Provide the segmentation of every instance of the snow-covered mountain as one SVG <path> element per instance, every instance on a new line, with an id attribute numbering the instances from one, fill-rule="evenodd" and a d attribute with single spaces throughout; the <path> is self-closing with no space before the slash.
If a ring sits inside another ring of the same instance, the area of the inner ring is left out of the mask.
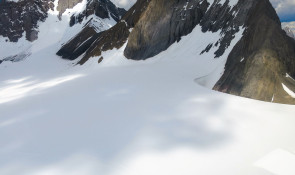
<path id="1" fill-rule="evenodd" d="M 288 36 L 290 36 L 290 37 L 295 39 L 295 33 L 294 35 L 295 31 L 295 22 L 284 22 L 286 23 L 282 23 L 282 28 L 284 29 Z"/>
<path id="2" fill-rule="evenodd" d="M 47 16 L 39 20 L 34 27 L 39 37 L 33 41 L 26 40 L 26 31 L 14 43 L 8 36 L 0 35 L 0 57 L 3 62 L 0 65 L 0 174 L 7 175 L 85 175 L 142 175 L 149 174 L 160 175 L 198 174 L 211 175 L 289 175 L 294 175 L 295 126 L 295 106 L 263 102 L 238 96 L 242 96 L 272 102 L 294 104 L 294 63 L 295 41 L 286 35 L 274 10 L 267 0 L 139 0 L 121 17 L 119 8 L 112 14 L 103 12 L 115 6 L 103 6 L 97 5 L 98 0 L 88 1 L 55 1 L 48 7 Z M 97 14 L 108 15 L 105 19 Z M 107 0 L 99 0 L 104 4 Z M 1 8 L 7 7 L 0 3 Z"/>
<path id="3" fill-rule="evenodd" d="M 100 56 L 103 51 L 107 51 L 116 48 L 118 49 L 123 46 L 126 42 L 132 28 L 133 28 L 147 8 L 150 1 L 148 0 L 139 0 L 123 17 L 116 25 L 109 30 L 100 33 L 94 34 L 95 32 L 90 28 L 85 28 L 69 42 L 67 44 L 63 45 L 61 49 L 56 53 L 63 58 L 66 59 L 74 60 L 81 56 L 82 56 L 82 59 L 78 60 L 78 64 L 83 64 L 91 57 L 96 56 Z"/>
<path id="4" fill-rule="evenodd" d="M 120 49 L 126 42 L 127 44 L 124 50 L 124 55 L 127 59 L 138 60 L 144 60 L 157 55 L 168 48 L 176 42 L 180 41 L 182 37 L 189 34 L 196 28 L 201 28 L 200 32 L 203 36 L 210 34 L 210 39 L 204 40 L 200 40 L 194 44 L 199 46 L 195 53 L 190 57 L 206 57 L 213 59 L 223 60 L 227 65 L 219 63 L 219 66 L 212 64 L 212 69 L 208 69 L 204 74 L 201 80 L 206 86 L 219 91 L 241 96 L 265 101 L 283 103 L 290 103 L 295 104 L 295 100 L 289 92 L 295 92 L 295 82 L 290 77 L 295 77 L 294 46 L 294 41 L 289 39 L 281 28 L 280 20 L 272 6 L 268 0 L 256 1 L 252 0 L 246 1 L 226 1 L 222 2 L 216 1 L 159 1 L 155 0 L 151 1 L 139 0 L 115 26 L 108 30 L 93 36 L 89 30 L 84 30 L 70 42 L 63 46 L 57 53 L 58 55 L 71 60 L 79 58 L 78 64 L 83 64 L 91 58 L 96 58 L 101 63 L 104 58 L 101 53 L 115 48 Z M 261 30 L 256 30 L 260 19 L 266 27 Z M 282 47 L 282 45 L 288 45 L 288 47 Z"/>
<path id="5" fill-rule="evenodd" d="M 108 29 L 113 26 L 126 11 L 123 9 L 116 7 L 110 0 L 99 0 L 95 1 L 89 0 L 72 0 L 66 1 L 62 0 L 50 1 L 28 1 L 24 0 L 22 1 L 13 2 L 7 1 L 2 1 L 0 7 L 3 18 L 0 22 L 1 29 L 0 30 L 0 42 L 3 47 L 1 50 L 0 62 L 7 61 L 20 61 L 32 54 L 32 49 L 42 47 L 42 42 L 47 46 L 51 44 L 60 47 L 85 28 L 90 28 L 97 33 Z M 17 46 L 18 50 L 14 51 Z"/>
<path id="6" fill-rule="evenodd" d="M 72 60 L 82 65 L 91 58 L 95 58 L 100 63 L 106 58 L 102 56 L 103 52 L 114 49 L 118 49 L 127 44 L 124 50 L 124 58 L 135 60 L 145 60 L 159 54 L 167 49 L 173 44 L 180 41 L 182 37 L 190 34 L 195 29 L 200 27 L 203 35 L 212 34 L 211 40 L 201 41 L 194 45 L 199 45 L 197 53 L 198 57 L 207 57 L 214 59 L 223 60 L 223 64 L 216 65 L 212 63 L 212 68 L 205 72 L 202 78 L 196 77 L 207 87 L 220 91 L 241 96 L 270 102 L 287 103 L 295 104 L 295 100 L 289 92 L 295 92 L 295 83 L 291 77 L 295 77 L 294 46 L 294 41 L 289 39 L 281 28 L 279 18 L 268 0 L 256 1 L 252 0 L 246 1 L 233 0 L 224 2 L 203 0 L 197 1 L 176 1 L 138 0 L 134 6 L 125 14 L 125 10 L 118 8 L 109 0 L 84 0 L 62 1 L 55 0 L 54 4 L 50 1 L 32 1 L 34 7 L 24 11 L 23 14 L 34 12 L 41 19 L 36 19 L 28 29 L 24 28 L 18 33 L 9 26 L 4 28 L 8 33 L 3 34 L 2 43 L 12 40 L 16 41 L 22 36 L 21 32 L 26 34 L 26 39 L 30 41 L 38 39 L 39 24 L 54 25 L 49 20 L 48 14 L 59 19 L 55 23 L 64 23 L 64 28 L 57 24 L 60 37 L 55 37 L 55 45 L 60 47 L 56 50 L 57 55 L 65 59 Z M 30 49 L 35 46 L 24 40 L 16 43 L 17 47 L 21 48 L 17 54 L 11 54 L 15 44 L 10 42 L 4 45 L 4 49 L 1 61 L 18 61 L 28 57 L 31 53 Z M 2 1 L 4 10 L 10 6 L 25 6 L 21 4 L 25 1 L 15 2 Z M 265 26 L 264 30 L 255 30 L 259 20 L 263 21 Z M 42 12 L 36 4 L 47 4 Z M 262 62 L 258 58 L 270 57 L 274 59 L 267 59 Z M 277 65 L 269 68 L 265 65 Z M 57 35 L 51 32 L 46 35 Z M 290 47 L 282 47 L 283 43 Z M 15 23 L 11 18 L 10 24 Z M 41 42 L 46 39 L 41 39 L 37 42 Z M 261 11 L 262 6 L 267 7 Z M 253 13 L 258 14 L 255 18 Z"/>

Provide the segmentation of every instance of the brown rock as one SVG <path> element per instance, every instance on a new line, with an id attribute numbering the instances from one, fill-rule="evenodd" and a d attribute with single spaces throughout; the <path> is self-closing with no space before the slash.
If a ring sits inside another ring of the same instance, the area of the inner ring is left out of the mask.
<path id="1" fill-rule="evenodd" d="M 124 54 L 127 58 L 137 60 L 143 60 L 158 54 L 162 51 L 167 49 L 173 43 L 180 40 L 182 36 L 189 34 L 197 24 L 199 24 L 205 13 L 209 5 L 206 1 L 197 1 L 175 0 L 152 0 L 147 9 L 143 14 L 142 17 L 131 33 L 128 39 L 128 43 L 126 48 Z"/>
<path id="2" fill-rule="evenodd" d="M 116 25 L 108 30 L 95 34 L 95 31 L 89 27 L 85 27 L 81 32 L 70 41 L 63 46 L 56 54 L 60 56 L 65 59 L 70 59 L 72 60 L 77 58 L 82 55 L 83 55 L 82 59 L 80 60 L 78 64 L 83 64 L 90 58 L 96 56 L 100 56 L 102 51 L 106 51 L 115 48 L 119 48 L 123 46 L 127 39 L 130 33 L 129 30 L 135 26 L 150 1 L 148 0 L 138 0 L 135 4 L 122 18 Z M 84 42 L 88 37 L 92 37 L 86 43 Z M 84 45 L 80 45 L 80 43 L 84 43 Z"/>
<path id="3" fill-rule="evenodd" d="M 295 82 L 289 78 L 285 77 L 287 72 L 291 77 L 295 77 L 295 41 L 288 37 L 285 32 L 281 29 L 281 25 L 278 16 L 268 0 L 260 0 L 253 8 L 250 15 L 247 20 L 246 29 L 242 38 L 233 49 L 228 58 L 225 68 L 225 72 L 214 88 L 216 90 L 236 95 L 271 102 L 274 96 L 274 102 L 290 104 L 295 104 L 295 99 L 286 93 L 282 87 L 282 83 L 286 84 L 291 89 L 295 92 Z M 244 58 L 243 62 L 239 61 Z"/>

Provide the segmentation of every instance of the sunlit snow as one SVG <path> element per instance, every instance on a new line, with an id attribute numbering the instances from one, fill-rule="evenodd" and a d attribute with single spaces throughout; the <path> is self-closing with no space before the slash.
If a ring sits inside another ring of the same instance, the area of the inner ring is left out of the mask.
<path id="1" fill-rule="evenodd" d="M 227 56 L 235 44 L 242 36 L 244 29 L 240 28 L 231 44 L 222 57 L 214 60 L 214 53 L 218 47 L 212 47 L 210 52 L 200 55 L 207 45 L 216 42 L 220 37 L 220 33 L 202 33 L 200 27 L 196 27 L 193 32 L 158 55 L 145 61 L 137 61 L 127 60 L 123 55 L 124 47 L 102 53 L 104 60 L 97 65 L 98 57 L 92 58 L 82 66 L 74 66 L 77 61 L 64 60 L 55 55 L 65 37 L 69 33 L 52 15 L 40 27 L 40 39 L 32 43 L 29 57 L 20 62 L 3 62 L 0 67 L 0 174 L 7 175 L 149 175 L 250 175 L 271 175 L 282 172 L 287 168 L 294 174 L 294 155 L 295 147 L 294 106 L 261 102 L 209 90 L 222 74 Z M 47 25 L 61 26 L 62 30 L 46 30 Z M 0 44 L 7 48 L 9 44 L 3 44 L 3 37 Z M 48 42 L 42 42 L 41 38 L 48 39 Z M 277 166 L 271 166 L 273 162 Z M 25 41 L 20 43 L 26 45 Z"/>

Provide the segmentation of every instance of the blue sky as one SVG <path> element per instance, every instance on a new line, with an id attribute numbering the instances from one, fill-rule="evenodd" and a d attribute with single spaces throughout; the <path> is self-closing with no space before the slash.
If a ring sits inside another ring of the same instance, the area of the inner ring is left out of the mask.
<path id="1" fill-rule="evenodd" d="M 277 12 L 280 17 L 281 21 L 284 22 L 295 21 L 295 0 L 270 0 Z M 128 9 L 137 1 L 135 0 L 112 0 L 114 3 L 121 7 L 126 8 L 124 9 Z"/>
<path id="2" fill-rule="evenodd" d="M 272 3 L 278 14 L 281 19 L 282 23 L 283 22 L 295 21 L 295 0 L 270 0 Z"/>

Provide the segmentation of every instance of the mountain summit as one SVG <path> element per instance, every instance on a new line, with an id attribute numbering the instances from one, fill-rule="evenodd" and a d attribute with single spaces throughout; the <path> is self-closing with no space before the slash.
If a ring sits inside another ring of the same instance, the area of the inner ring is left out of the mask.
<path id="1" fill-rule="evenodd" d="M 221 78 L 217 83 L 213 89 L 232 94 L 260 100 L 284 103 L 295 104 L 294 94 L 295 88 L 295 80 L 291 77 L 295 77 L 295 41 L 291 38 L 287 36 L 285 32 L 281 29 L 281 24 L 275 11 L 268 0 L 255 1 L 245 22 L 245 27 L 246 29 L 241 39 L 231 52 L 227 60 L 224 73 Z"/>

